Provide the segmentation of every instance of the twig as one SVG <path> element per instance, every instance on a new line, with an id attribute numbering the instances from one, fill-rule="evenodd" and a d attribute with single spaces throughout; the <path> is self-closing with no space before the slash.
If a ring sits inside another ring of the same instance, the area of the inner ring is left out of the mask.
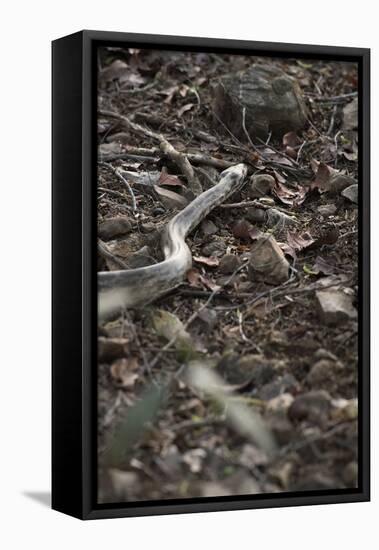
<path id="1" fill-rule="evenodd" d="M 253 142 L 247 130 L 245 121 L 246 115 L 246 107 L 243 107 L 242 112 L 242 127 L 250 145 L 256 153 L 257 152 L 261 157 L 261 153 L 260 152 Z"/>
<path id="2" fill-rule="evenodd" d="M 297 161 L 292 158 L 284 152 L 282 152 L 277 149 L 272 145 L 266 144 L 266 142 L 265 142 L 258 137 L 257 136 L 257 140 L 264 145 L 265 145 L 270 149 L 279 155 L 291 162 L 292 165 L 298 165 Z"/>
<path id="3" fill-rule="evenodd" d="M 132 204 L 132 209 L 134 213 L 137 209 L 137 206 L 135 197 L 132 189 L 129 183 L 122 174 L 119 170 L 120 169 L 116 168 L 111 164 L 106 162 L 100 161 L 98 164 L 105 167 L 109 168 L 113 173 L 119 179 L 123 182 L 127 189 L 131 198 Z"/>
<path id="4" fill-rule="evenodd" d="M 335 123 L 335 119 L 338 109 L 338 105 L 336 104 L 333 109 L 333 110 L 330 121 L 329 127 L 327 133 L 328 137 L 332 135 Z"/>
<path id="5" fill-rule="evenodd" d="M 269 210 L 274 209 L 288 215 L 288 211 L 276 205 L 274 207 L 272 206 L 266 205 L 258 201 L 254 200 L 252 201 L 247 201 L 235 203 L 227 203 L 219 205 L 219 208 L 225 209 L 238 208 L 256 207 L 265 210 Z"/>
<path id="6" fill-rule="evenodd" d="M 213 167 L 217 169 L 223 170 L 235 165 L 237 163 L 234 161 L 229 161 L 209 156 L 199 153 L 188 153 L 185 155 L 191 163 L 196 164 L 205 165 Z M 117 154 L 102 155 L 102 161 L 107 162 L 111 162 L 117 160 L 128 160 L 130 157 L 129 153 L 115 153 Z"/>
<path id="7" fill-rule="evenodd" d="M 106 193 L 112 196 L 123 199 L 124 201 L 126 197 L 124 194 L 120 192 L 119 191 L 101 187 L 97 187 L 97 190 L 101 192 Z"/>
<path id="8" fill-rule="evenodd" d="M 177 164 L 180 169 L 187 180 L 189 188 L 197 195 L 202 192 L 202 188 L 193 168 L 185 154 L 178 151 L 168 142 L 164 136 L 138 124 L 133 122 L 127 117 L 112 111 L 108 111 L 100 110 L 99 113 L 103 116 L 112 117 L 121 120 L 128 128 L 139 136 L 148 137 L 158 142 L 161 151 L 171 158 L 172 161 Z"/>
<path id="9" fill-rule="evenodd" d="M 312 97 L 313 100 L 320 103 L 327 103 L 331 102 L 331 103 L 335 102 L 344 101 L 358 96 L 358 92 L 350 92 L 352 93 L 342 94 L 337 96 L 325 97 L 317 97 L 319 96 Z"/>
<path id="10" fill-rule="evenodd" d="M 131 211 L 131 207 L 127 205 L 118 203 L 102 197 L 101 200 L 101 202 L 106 204 L 112 207 L 118 207 L 116 208 L 127 210 L 125 211 L 129 212 Z"/>
<path id="11" fill-rule="evenodd" d="M 311 292 L 316 292 L 316 291 L 338 286 L 340 283 L 335 281 L 327 285 L 321 285 L 311 286 L 304 288 L 287 288 L 293 281 L 293 277 L 290 277 L 289 279 L 280 285 L 272 289 L 269 289 L 259 294 L 250 300 L 247 300 L 241 303 L 230 306 L 215 306 L 215 310 L 232 310 L 247 306 L 252 305 L 266 296 L 270 296 L 271 298 L 289 294 L 299 294 Z M 344 284 L 350 284 L 347 280 Z"/>

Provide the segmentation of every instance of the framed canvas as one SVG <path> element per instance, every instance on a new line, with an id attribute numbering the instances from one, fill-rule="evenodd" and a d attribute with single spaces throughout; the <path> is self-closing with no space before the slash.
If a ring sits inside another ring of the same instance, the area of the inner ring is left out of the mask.
<path id="1" fill-rule="evenodd" d="M 369 500 L 369 399 L 369 49 L 84 31 L 53 41 L 53 291 L 52 508 L 83 519 L 365 501 Z"/>

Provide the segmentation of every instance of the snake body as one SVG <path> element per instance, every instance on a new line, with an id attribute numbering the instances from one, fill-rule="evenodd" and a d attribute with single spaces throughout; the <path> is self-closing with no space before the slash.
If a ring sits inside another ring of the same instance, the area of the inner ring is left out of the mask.
<path id="1" fill-rule="evenodd" d="M 172 218 L 163 232 L 161 243 L 165 259 L 159 263 L 152 265 L 135 269 L 103 272 L 98 272 L 98 319 L 103 321 L 119 313 L 126 308 L 134 308 L 144 306 L 173 289 L 183 282 L 186 272 L 192 267 L 192 256 L 189 248 L 185 242 L 186 237 L 208 214 L 212 210 L 223 202 L 232 194 L 242 188 L 247 171 L 245 164 L 238 164 L 223 171 L 217 184 L 198 196 L 186 207 Z"/>

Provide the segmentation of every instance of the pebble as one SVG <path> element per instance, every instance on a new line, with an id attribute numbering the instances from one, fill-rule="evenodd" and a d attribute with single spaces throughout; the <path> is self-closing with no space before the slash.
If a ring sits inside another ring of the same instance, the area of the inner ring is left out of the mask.
<path id="1" fill-rule="evenodd" d="M 288 416 L 291 421 L 298 421 L 300 422 L 305 420 L 316 424 L 323 423 L 327 420 L 331 407 L 331 399 L 329 394 L 323 390 L 319 390 L 315 391 L 311 391 L 297 396 L 288 411 Z"/>
<path id="2" fill-rule="evenodd" d="M 264 234 L 255 241 L 251 247 L 250 256 L 248 267 L 248 275 L 251 280 L 262 279 L 266 282 L 274 285 L 283 283 L 288 280 L 289 274 L 289 263 L 286 259 L 283 252 L 272 235 Z"/>
<path id="3" fill-rule="evenodd" d="M 259 175 L 254 175 L 250 178 L 251 184 L 248 190 L 248 194 L 250 198 L 260 198 L 268 194 L 272 188 L 275 184 L 275 180 L 273 176 L 266 174 L 257 174 Z"/>
<path id="4" fill-rule="evenodd" d="M 321 359 L 312 366 L 309 372 L 306 377 L 306 380 L 312 387 L 317 386 L 317 387 L 330 384 L 331 380 L 338 376 L 342 366 L 339 362 L 333 361 L 326 359 Z"/>
<path id="5" fill-rule="evenodd" d="M 342 196 L 355 204 L 358 204 L 358 184 L 353 184 L 343 190 L 341 193 Z"/>
<path id="6" fill-rule="evenodd" d="M 98 356 L 99 362 L 110 362 L 116 359 L 124 357 L 126 352 L 128 340 L 124 338 L 110 338 L 98 337 Z"/>
<path id="7" fill-rule="evenodd" d="M 262 386 L 259 392 L 259 397 L 266 401 L 271 400 L 276 397 L 277 397 L 283 393 L 289 392 L 293 392 L 297 390 L 299 386 L 297 379 L 293 375 L 288 373 L 281 377 L 279 377 L 273 381 Z"/>
<path id="8" fill-rule="evenodd" d="M 163 208 L 158 206 L 153 208 L 152 213 L 155 216 L 157 216 L 165 214 L 166 210 Z"/>
<path id="9" fill-rule="evenodd" d="M 221 241 L 215 240 L 203 246 L 201 250 L 203 256 L 213 256 L 220 257 L 225 253 L 226 247 L 225 243 Z"/>
<path id="10" fill-rule="evenodd" d="M 337 210 L 337 207 L 333 204 L 324 204 L 326 205 L 321 205 L 317 208 L 317 212 L 322 215 L 325 216 L 330 216 L 335 214 Z"/>
<path id="11" fill-rule="evenodd" d="M 239 257 L 233 254 L 226 254 L 221 258 L 219 266 L 219 271 L 224 274 L 230 274 L 232 273 L 239 267 L 240 263 Z"/>
<path id="12" fill-rule="evenodd" d="M 201 228 L 203 235 L 208 236 L 214 235 L 214 234 L 218 232 L 218 227 L 210 220 L 204 220 L 201 224 Z"/>
<path id="13" fill-rule="evenodd" d="M 260 208 L 252 207 L 247 207 L 245 215 L 248 221 L 255 223 L 263 223 L 266 221 L 266 217 L 267 215 L 265 210 Z"/>
<path id="14" fill-rule="evenodd" d="M 98 230 L 98 236 L 105 241 L 110 240 L 118 236 L 124 235 L 128 233 L 132 230 L 132 225 L 129 219 L 125 217 L 115 217 L 103 220 L 100 224 Z"/>
<path id="15" fill-rule="evenodd" d="M 244 219 L 240 219 L 233 225 L 232 232 L 234 237 L 243 240 L 248 240 L 252 239 L 250 234 L 253 229 L 253 228 L 252 224 L 248 221 Z"/>
<path id="16" fill-rule="evenodd" d="M 352 320 L 357 319 L 357 310 L 352 304 L 353 297 L 348 295 L 340 290 L 322 290 L 316 292 L 316 296 L 319 313 L 321 321 L 327 325 L 332 326 Z"/>

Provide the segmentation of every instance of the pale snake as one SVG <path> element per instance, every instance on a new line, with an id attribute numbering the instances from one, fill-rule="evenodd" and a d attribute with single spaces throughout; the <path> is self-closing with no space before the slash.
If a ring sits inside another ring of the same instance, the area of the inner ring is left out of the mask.
<path id="1" fill-rule="evenodd" d="M 219 182 L 211 188 L 197 196 L 190 204 L 172 218 L 164 230 L 161 243 L 164 256 L 164 260 L 156 264 L 134 269 L 114 271 L 103 271 L 98 273 L 98 319 L 103 321 L 120 313 L 127 308 L 141 307 L 151 302 L 175 288 L 183 282 L 186 274 L 192 265 L 192 254 L 185 241 L 186 236 L 216 207 L 222 203 L 230 196 L 242 188 L 247 172 L 247 167 L 242 163 L 227 169 L 221 173 Z"/>

